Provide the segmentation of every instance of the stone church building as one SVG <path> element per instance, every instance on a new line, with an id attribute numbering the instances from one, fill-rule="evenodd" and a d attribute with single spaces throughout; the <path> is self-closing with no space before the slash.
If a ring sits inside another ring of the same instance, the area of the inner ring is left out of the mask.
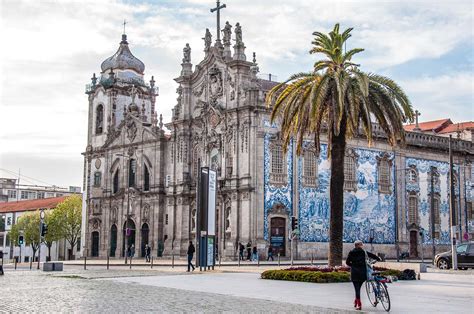
<path id="1" fill-rule="evenodd" d="M 309 137 L 302 156 L 296 156 L 294 147 L 284 156 L 279 138 L 278 125 L 269 124 L 270 111 L 265 104 L 266 93 L 277 83 L 261 78 L 255 56 L 248 58 L 240 24 L 227 24 L 214 42 L 208 29 L 204 37 L 205 58 L 194 66 L 191 62 L 191 49 L 187 43 L 183 50 L 182 69 L 175 81 L 179 84 L 171 121 L 162 122 L 162 113 L 157 112 L 158 90 L 153 78 L 145 82 L 145 64 L 131 53 L 125 33 L 116 53 L 102 62 L 100 76 L 94 74 L 86 90 L 89 105 L 87 147 L 84 155 L 84 184 L 85 194 L 83 242 L 84 254 L 90 257 L 123 257 L 127 245 L 135 245 L 135 256 L 143 256 L 146 243 L 151 246 L 153 256 L 185 255 L 189 240 L 195 240 L 196 220 L 196 182 L 199 162 L 218 171 L 218 184 L 216 231 L 218 253 L 224 259 L 236 259 L 239 242 L 257 246 L 261 255 L 266 255 L 269 244 L 284 257 L 290 254 L 290 228 L 292 215 L 298 219 L 299 232 L 294 245 L 296 257 L 327 257 L 329 218 L 329 167 L 326 144 L 321 144 L 321 152 L 318 156 Z M 395 257 L 397 252 L 409 251 L 411 256 L 420 256 L 423 246 L 427 257 L 434 246 L 437 252 L 450 242 L 448 170 L 448 138 L 432 129 L 421 129 L 419 123 L 408 127 L 406 146 L 392 148 L 386 142 L 384 133 L 375 125 L 375 142 L 370 148 L 363 137 L 356 137 L 348 143 L 345 165 L 345 191 L 344 230 L 345 250 L 356 239 L 373 242 L 374 250 Z M 458 217 L 458 239 L 474 237 L 473 196 L 473 178 L 474 145 L 472 140 L 455 139 L 453 143 L 455 160 L 456 206 Z"/>

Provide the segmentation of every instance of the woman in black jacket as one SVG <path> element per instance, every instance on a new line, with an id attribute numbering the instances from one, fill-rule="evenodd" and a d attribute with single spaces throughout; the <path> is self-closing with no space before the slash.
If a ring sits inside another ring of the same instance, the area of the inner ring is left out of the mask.
<path id="1" fill-rule="evenodd" d="M 363 282 L 367 280 L 367 270 L 366 257 L 380 261 L 380 258 L 372 253 L 367 252 L 363 249 L 363 245 L 362 241 L 358 240 L 354 242 L 355 248 L 349 252 L 346 263 L 351 269 L 351 280 L 353 283 L 355 291 L 355 297 L 354 306 L 357 310 L 361 310 L 362 304 L 361 305 L 360 294 L 361 287 L 363 284 Z"/>

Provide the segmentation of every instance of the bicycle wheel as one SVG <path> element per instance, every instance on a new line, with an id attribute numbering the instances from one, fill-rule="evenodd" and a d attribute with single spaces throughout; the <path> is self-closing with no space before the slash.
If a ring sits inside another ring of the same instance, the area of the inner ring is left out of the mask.
<path id="1" fill-rule="evenodd" d="M 379 295 L 379 299 L 382 304 L 383 308 L 388 312 L 390 311 L 391 305 L 390 299 L 387 287 L 385 283 L 381 284 L 380 283 Z"/>
<path id="2" fill-rule="evenodd" d="M 373 281 L 366 281 L 365 286 L 366 284 L 366 290 L 368 298 L 373 307 L 376 307 L 377 305 L 377 299 L 375 282 Z"/>

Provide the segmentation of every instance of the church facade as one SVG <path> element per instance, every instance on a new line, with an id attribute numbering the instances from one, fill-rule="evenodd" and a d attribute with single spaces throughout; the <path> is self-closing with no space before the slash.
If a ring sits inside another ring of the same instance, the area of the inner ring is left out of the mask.
<path id="1" fill-rule="evenodd" d="M 219 255 L 225 260 L 238 257 L 238 244 L 250 242 L 265 256 L 270 243 L 282 256 L 289 256 L 292 246 L 296 257 L 327 257 L 329 218 L 329 184 L 330 172 L 326 145 L 323 138 L 319 156 L 309 137 L 302 156 L 297 156 L 293 145 L 284 156 L 277 125 L 270 124 L 270 110 L 265 104 L 266 93 L 277 83 L 260 78 L 256 58 L 248 60 L 239 22 L 233 27 L 227 23 L 213 44 L 210 31 L 206 30 L 204 41 L 205 58 L 194 66 L 191 62 L 191 48 L 187 43 L 183 50 L 182 69 L 175 81 L 179 84 L 171 121 L 164 123 L 156 108 L 158 96 L 154 80 L 144 81 L 144 64 L 132 54 L 124 34 L 117 52 L 102 63 L 100 77 L 93 76 L 86 90 L 89 103 L 88 142 L 84 157 L 84 186 L 85 194 L 83 242 L 85 255 L 99 258 L 124 256 L 127 247 L 134 244 L 136 255 L 143 256 L 145 245 L 150 245 L 154 256 L 185 255 L 189 241 L 195 239 L 196 223 L 196 182 L 199 165 L 214 168 L 218 175 L 216 234 Z M 348 143 L 345 161 L 344 232 L 345 250 L 357 239 L 373 243 L 375 251 L 394 257 L 399 252 L 409 251 L 411 256 L 420 256 L 422 247 L 426 257 L 450 243 L 448 138 L 416 129 L 407 133 L 407 144 L 403 147 L 389 147 L 382 131 L 375 124 L 375 142 L 370 148 L 363 137 L 356 137 Z M 472 142 L 456 138 L 453 142 L 455 165 L 455 192 L 459 239 L 474 237 L 473 196 L 473 177 L 474 146 Z M 290 246 L 292 216 L 298 218 L 298 233 Z"/>

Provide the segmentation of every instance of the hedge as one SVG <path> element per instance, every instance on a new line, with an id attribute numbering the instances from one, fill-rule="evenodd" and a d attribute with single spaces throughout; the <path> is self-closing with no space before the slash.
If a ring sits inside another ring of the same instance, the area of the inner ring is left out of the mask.
<path id="1" fill-rule="evenodd" d="M 261 278 L 264 279 L 280 280 L 295 281 L 319 283 L 350 282 L 350 267 L 304 267 L 296 267 L 280 270 L 269 270 L 265 271 L 261 274 Z M 400 278 L 403 272 L 398 270 L 376 267 L 375 271 L 379 272 L 384 276 L 394 276 Z"/>
<path id="2" fill-rule="evenodd" d="M 264 279 L 280 280 L 295 281 L 322 283 L 345 282 L 350 282 L 350 273 L 342 271 L 343 272 L 320 272 L 316 271 L 294 270 L 268 270 L 261 273 L 261 278 Z"/>

